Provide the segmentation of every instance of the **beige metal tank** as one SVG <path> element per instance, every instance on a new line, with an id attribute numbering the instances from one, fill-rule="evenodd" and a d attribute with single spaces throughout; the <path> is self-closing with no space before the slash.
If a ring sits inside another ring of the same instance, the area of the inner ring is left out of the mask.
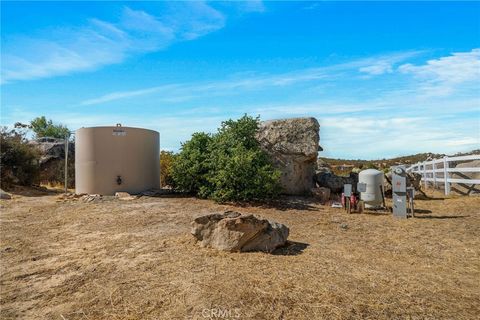
<path id="1" fill-rule="evenodd" d="M 85 193 L 92 194 L 113 195 L 117 192 L 124 191 L 133 194 L 153 188 L 160 188 L 159 139 L 159 133 L 152 130 L 138 128 L 124 127 L 118 125 L 114 127 L 99 127 L 81 128 L 76 131 L 75 142 L 75 186 L 77 194 Z"/>

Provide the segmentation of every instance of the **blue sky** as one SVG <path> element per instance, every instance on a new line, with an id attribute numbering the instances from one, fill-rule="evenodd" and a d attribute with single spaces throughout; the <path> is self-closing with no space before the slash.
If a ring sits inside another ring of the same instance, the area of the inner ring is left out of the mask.
<path id="1" fill-rule="evenodd" d="M 1 125 L 10 125 L 44 115 L 73 129 L 90 126 L 121 124 L 158 130 L 161 135 L 161 149 L 175 150 L 196 131 L 214 132 L 222 120 L 247 114 L 267 119 L 310 116 L 316 117 L 321 125 L 320 133 L 324 156 L 373 159 L 429 151 L 449 154 L 480 147 L 480 2 L 275 2 L 271 1 L 233 2 L 7 2 L 1 1 Z"/>

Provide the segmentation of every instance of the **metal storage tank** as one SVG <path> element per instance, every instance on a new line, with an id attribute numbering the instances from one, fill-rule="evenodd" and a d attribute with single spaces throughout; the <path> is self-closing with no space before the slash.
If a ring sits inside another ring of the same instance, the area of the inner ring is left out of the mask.
<path id="1" fill-rule="evenodd" d="M 359 172 L 359 183 L 366 183 L 366 191 L 360 193 L 360 197 L 364 202 L 366 208 L 378 207 L 383 204 L 384 176 L 383 172 L 373 169 L 367 169 Z"/>
<path id="2" fill-rule="evenodd" d="M 117 192 L 123 191 L 133 194 L 153 188 L 160 188 L 160 165 L 159 160 L 160 154 L 159 133 L 152 130 L 128 127 L 123 127 L 119 124 L 114 127 L 95 127 L 83 128 L 76 130 L 75 142 L 76 146 L 75 159 L 75 188 L 77 194 L 85 193 L 92 194 L 113 195 Z"/>

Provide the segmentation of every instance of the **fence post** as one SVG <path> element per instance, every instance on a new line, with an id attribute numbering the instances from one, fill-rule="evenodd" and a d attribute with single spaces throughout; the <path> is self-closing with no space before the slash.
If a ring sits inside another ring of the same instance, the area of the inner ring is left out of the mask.
<path id="1" fill-rule="evenodd" d="M 448 182 L 448 169 L 449 165 L 448 164 L 448 157 L 446 156 L 445 155 L 443 159 L 444 167 L 444 185 L 445 195 L 448 195 L 450 191 L 450 186 Z"/>
<path id="2" fill-rule="evenodd" d="M 65 137 L 65 150 L 64 148 L 65 154 L 65 161 L 64 166 L 65 164 L 64 173 L 64 192 L 65 194 L 68 193 L 68 161 L 69 143 L 69 135 L 68 133 Z"/>
<path id="3" fill-rule="evenodd" d="M 436 171 L 435 158 L 432 162 L 432 168 L 433 174 L 432 172 L 433 177 L 433 181 L 434 189 L 438 188 L 437 187 L 436 176 Z"/>
<path id="4" fill-rule="evenodd" d="M 427 180 L 426 171 L 426 163 L 424 160 L 423 165 L 423 170 L 424 186 L 425 190 L 427 187 L 427 182 L 426 178 Z"/>

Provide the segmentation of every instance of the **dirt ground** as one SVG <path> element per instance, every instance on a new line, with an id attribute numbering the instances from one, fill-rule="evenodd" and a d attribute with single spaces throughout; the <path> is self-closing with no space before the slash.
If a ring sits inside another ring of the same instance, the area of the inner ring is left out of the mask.
<path id="1" fill-rule="evenodd" d="M 151 198 L 145 197 L 130 201 L 108 199 L 86 203 L 79 201 L 56 202 L 58 196 L 39 193 L 1 201 L 0 280 L 0 319 L 335 319 L 478 319 L 480 315 L 480 197 L 456 197 L 445 199 L 438 194 L 428 200 L 417 200 L 417 219 L 397 220 L 387 213 L 347 214 L 341 210 L 323 206 L 307 198 L 286 198 L 271 206 L 251 206 L 235 207 L 192 198 L 167 197 Z M 193 217 L 225 209 L 257 214 L 290 226 L 290 245 L 273 253 L 227 253 L 198 247 L 189 233 Z"/>

